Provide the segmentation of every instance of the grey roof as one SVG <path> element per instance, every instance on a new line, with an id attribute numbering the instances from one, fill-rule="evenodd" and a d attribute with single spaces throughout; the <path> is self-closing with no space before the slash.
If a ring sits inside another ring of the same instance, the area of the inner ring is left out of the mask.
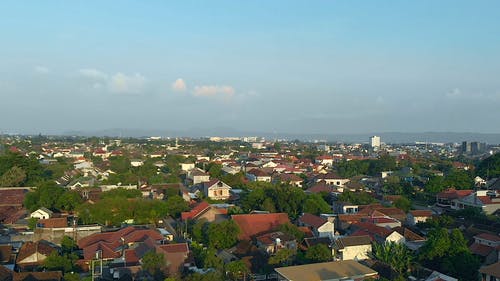
<path id="1" fill-rule="evenodd" d="M 317 281 L 329 281 L 345 279 L 349 278 L 356 279 L 377 275 L 377 272 L 353 260 L 347 260 L 345 261 L 340 261 L 319 263 L 295 266 L 291 266 L 278 268 L 274 268 L 276 272 L 287 280 L 300 281 L 298 280 Z"/>

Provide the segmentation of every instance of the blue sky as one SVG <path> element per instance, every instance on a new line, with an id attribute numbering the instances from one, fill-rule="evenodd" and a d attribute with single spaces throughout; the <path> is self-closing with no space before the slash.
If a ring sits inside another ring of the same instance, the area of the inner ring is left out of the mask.
<path id="1" fill-rule="evenodd" d="M 0 98 L 2 103 L 0 132 L 57 133 L 72 130 L 94 130 L 114 128 L 181 129 L 226 127 L 250 131 L 301 133 L 338 133 L 451 131 L 460 132 L 500 132 L 500 78 L 500 2 L 493 1 L 177 1 L 1 1 L 0 9 Z"/>

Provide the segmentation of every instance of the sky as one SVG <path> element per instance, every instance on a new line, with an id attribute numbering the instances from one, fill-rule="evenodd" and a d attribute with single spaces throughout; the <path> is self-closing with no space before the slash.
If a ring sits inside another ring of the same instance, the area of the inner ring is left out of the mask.
<path id="1" fill-rule="evenodd" d="M 92 131 L 116 128 L 170 130 L 195 130 L 199 128 L 229 128 L 253 132 L 301 133 L 431 132 L 461 132 L 500 133 L 500 1 L 423 0 L 419 1 L 290 0 L 220 1 L 115 1 L 17 1 L 0 2 L 0 132 L 57 134 L 69 131 Z"/>

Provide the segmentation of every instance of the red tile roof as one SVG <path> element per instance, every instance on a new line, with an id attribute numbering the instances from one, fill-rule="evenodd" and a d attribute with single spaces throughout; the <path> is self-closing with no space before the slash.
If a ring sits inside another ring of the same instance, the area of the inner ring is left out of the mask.
<path id="1" fill-rule="evenodd" d="M 484 257 L 488 256 L 491 252 L 495 250 L 495 248 L 485 245 L 477 243 L 473 243 L 469 248 L 473 254 L 475 254 Z"/>
<path id="2" fill-rule="evenodd" d="M 42 219 L 38 220 L 38 225 L 40 225 L 44 228 L 63 228 L 68 226 L 68 222 L 66 217 L 62 217 L 60 218 L 56 218 Z"/>
<path id="3" fill-rule="evenodd" d="M 488 240 L 494 242 L 500 242 L 500 236 L 487 233 L 482 233 L 475 236 L 473 236 L 481 239 Z"/>
<path id="4" fill-rule="evenodd" d="M 24 198 L 27 191 L 26 189 L 0 189 L 0 206 L 22 206 L 23 204 Z"/>
<path id="5" fill-rule="evenodd" d="M 30 242 L 25 242 L 21 247 L 18 254 L 17 259 L 17 263 L 19 263 L 23 262 L 23 260 L 36 253 L 39 253 L 45 256 L 47 256 L 54 251 L 58 250 L 57 249 L 51 246 L 48 242 L 44 240 L 39 240 L 41 241 L 34 242 L 28 241 Z M 39 262 L 41 263 L 41 259 Z"/>
<path id="6" fill-rule="evenodd" d="M 410 213 L 415 217 L 431 217 L 432 215 L 432 211 L 428 210 L 411 210 Z"/>
<path id="7" fill-rule="evenodd" d="M 146 242 L 149 240 L 156 241 L 160 241 L 164 239 L 160 233 L 152 229 L 138 229 L 131 226 L 114 232 L 100 233 L 91 235 L 81 239 L 78 242 L 79 247 L 83 250 L 85 259 L 91 259 L 97 250 L 102 250 L 102 257 L 106 259 L 120 257 L 121 255 L 120 247 L 122 243 L 129 244 L 129 243 Z"/>
<path id="8" fill-rule="evenodd" d="M 239 240 L 249 240 L 256 235 L 271 231 L 277 229 L 281 225 L 286 223 L 290 223 L 287 213 L 271 213 L 269 214 L 252 214 L 236 215 L 232 215 L 232 219 L 237 223 L 240 229 Z"/>
<path id="9" fill-rule="evenodd" d="M 453 188 L 450 188 L 437 194 L 438 199 L 439 198 L 454 199 L 462 198 L 469 195 L 473 193 L 473 190 L 457 190 Z"/>
<path id="10" fill-rule="evenodd" d="M 181 215 L 181 219 L 184 220 L 193 219 L 203 213 L 210 208 L 210 204 L 208 202 L 204 201 L 202 201 L 191 210 L 188 212 L 182 212 Z"/>
<path id="11" fill-rule="evenodd" d="M 325 224 L 327 221 L 327 220 L 318 216 L 308 213 L 304 213 L 299 219 L 300 222 L 308 226 L 310 226 L 317 229 L 318 228 Z"/>
<path id="12" fill-rule="evenodd" d="M 356 223 L 352 225 L 358 230 L 361 230 L 366 231 L 361 235 L 366 235 L 366 233 L 369 233 L 371 237 L 373 235 L 385 238 L 390 235 L 394 231 L 387 229 L 388 228 L 378 226 L 372 223 L 366 222 L 362 222 L 360 223 Z M 353 237 L 354 233 L 350 235 Z"/>
<path id="13" fill-rule="evenodd" d="M 164 252 L 169 253 L 187 253 L 189 252 L 189 248 L 187 243 L 176 243 L 174 244 L 169 244 L 159 245 L 158 248 L 162 249 Z"/>

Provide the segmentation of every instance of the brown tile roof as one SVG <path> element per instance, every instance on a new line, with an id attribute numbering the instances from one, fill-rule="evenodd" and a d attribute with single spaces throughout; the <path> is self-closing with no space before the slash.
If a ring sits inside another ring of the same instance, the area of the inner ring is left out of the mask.
<path id="1" fill-rule="evenodd" d="M 311 237 L 309 238 L 304 238 L 304 243 L 307 248 L 313 246 L 320 244 L 323 244 L 330 247 L 331 241 L 329 237 Z"/>
<path id="2" fill-rule="evenodd" d="M 166 244 L 158 246 L 158 248 L 162 249 L 164 252 L 169 253 L 187 253 L 189 252 L 189 248 L 187 243 L 176 243 L 174 244 Z"/>
<path id="3" fill-rule="evenodd" d="M 469 195 L 473 193 L 473 190 L 457 190 L 453 188 L 450 188 L 437 194 L 438 199 L 439 198 L 454 199 L 462 198 Z"/>
<path id="4" fill-rule="evenodd" d="M 66 217 L 62 217 L 60 218 L 56 218 L 42 219 L 38 220 L 38 222 L 37 224 L 44 228 L 63 228 L 68 226 L 68 222 Z"/>
<path id="5" fill-rule="evenodd" d="M 478 243 L 473 243 L 469 248 L 473 254 L 475 254 L 484 257 L 488 256 L 491 252 L 495 250 L 494 248 L 489 246 Z"/>
<path id="6" fill-rule="evenodd" d="M 49 271 L 45 272 L 14 272 L 13 277 L 13 281 L 58 281 L 63 280 L 63 275 L 61 271 Z"/>
<path id="7" fill-rule="evenodd" d="M 32 255 L 36 253 L 46 256 L 50 255 L 53 251 L 57 251 L 57 249 L 52 246 L 48 242 L 44 240 L 39 240 L 41 241 L 34 242 L 28 241 L 30 242 L 25 242 L 21 247 L 18 254 L 17 259 L 17 263 L 24 263 L 23 260 Z M 41 256 L 39 261 L 34 263 L 42 262 L 43 258 L 42 260 Z"/>
<path id="8" fill-rule="evenodd" d="M 330 193 L 335 191 L 337 190 L 334 186 L 328 185 L 323 181 L 320 182 L 307 189 L 308 192 L 315 193 L 326 192 Z"/>
<path id="9" fill-rule="evenodd" d="M 418 241 L 424 241 L 425 239 L 425 238 L 417 234 L 409 229 L 405 227 L 395 227 L 393 229 L 404 237 L 405 237 L 406 241 L 411 241 L 409 242 Z"/>
<path id="10" fill-rule="evenodd" d="M 12 281 L 13 275 L 13 271 L 2 265 L 0 265 L 0 281 Z"/>
<path id="11" fill-rule="evenodd" d="M 339 238 L 335 240 L 335 244 L 338 249 L 343 249 L 346 247 L 354 246 L 367 245 L 371 244 L 371 240 L 369 235 L 361 235 L 359 236 L 348 236 Z"/>
<path id="12" fill-rule="evenodd" d="M 340 261 L 328 262 L 294 266 L 276 268 L 275 271 L 277 272 L 287 280 L 305 280 L 310 281 L 333 280 L 355 279 L 360 280 L 369 276 L 376 278 L 377 272 L 353 260 L 347 260 L 345 261 Z"/>
<path id="13" fill-rule="evenodd" d="M 27 191 L 26 189 L 0 189 L 0 206 L 22 206 L 23 204 L 24 198 Z"/>
<path id="14" fill-rule="evenodd" d="M 240 228 L 239 239 L 242 240 L 250 240 L 253 236 L 267 232 L 277 229 L 281 225 L 286 223 L 290 223 L 287 213 L 271 213 L 269 214 L 254 214 L 232 215 L 232 218 Z"/>
<path id="15" fill-rule="evenodd" d="M 264 234 L 257 237 L 256 236 L 256 240 L 265 245 L 269 245 L 275 243 L 276 239 L 278 239 L 278 238 L 283 242 L 297 240 L 292 236 L 279 231 L 276 232 L 273 232 Z"/>
<path id="16" fill-rule="evenodd" d="M 181 215 L 181 219 L 184 220 L 190 219 L 194 219 L 206 211 L 210 208 L 210 204 L 208 202 L 204 201 L 201 202 L 188 212 L 182 212 Z"/>
<path id="17" fill-rule="evenodd" d="M 430 210 L 411 210 L 410 212 L 413 216 L 414 217 L 431 217 L 432 215 L 432 211 Z"/>
<path id="18" fill-rule="evenodd" d="M 10 245 L 0 245 L 0 263 L 7 263 L 11 260 L 12 250 L 12 246 Z"/>
<path id="19" fill-rule="evenodd" d="M 318 216 L 309 213 L 305 213 L 299 218 L 299 222 L 303 223 L 305 225 L 310 226 L 317 229 L 318 228 L 325 224 L 327 221 L 327 219 L 322 218 Z"/>
<path id="20" fill-rule="evenodd" d="M 488 240 L 494 242 L 500 242 L 500 236 L 487 233 L 482 233 L 475 236 L 473 236 L 481 239 Z"/>
<path id="21" fill-rule="evenodd" d="M 144 242 L 149 239 L 155 241 L 160 241 L 164 239 L 162 235 L 158 231 L 151 229 L 142 229 L 131 227 L 124 228 L 114 232 L 100 233 L 94 234 L 81 239 L 78 242 L 79 247 L 83 249 L 84 257 L 87 260 L 93 258 L 97 250 L 102 250 L 102 257 L 106 259 L 116 258 L 121 256 L 120 246 L 124 243 L 126 244 L 133 243 Z"/>

